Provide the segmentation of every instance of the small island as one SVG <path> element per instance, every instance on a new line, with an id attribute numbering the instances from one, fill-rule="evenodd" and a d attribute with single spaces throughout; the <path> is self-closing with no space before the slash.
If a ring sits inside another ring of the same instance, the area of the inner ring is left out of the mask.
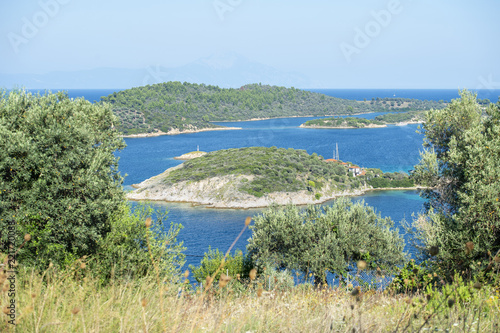
<path id="1" fill-rule="evenodd" d="M 339 117 L 323 118 L 310 120 L 298 126 L 302 128 L 336 128 L 343 129 L 366 128 L 377 128 L 386 127 L 390 124 L 400 126 L 412 123 L 419 123 L 423 122 L 424 116 L 424 111 L 411 111 L 409 112 L 389 113 L 375 117 L 373 120 L 361 118 L 349 117 Z"/>
<path id="2" fill-rule="evenodd" d="M 316 154 L 309 155 L 307 151 L 272 147 L 251 147 L 245 148 L 224 150 L 207 153 L 202 156 L 189 160 L 158 175 L 134 185 L 135 190 L 127 194 L 129 200 L 152 200 L 174 202 L 187 202 L 212 208 L 250 208 L 265 207 L 275 204 L 281 205 L 292 204 L 300 205 L 321 203 L 341 196 L 358 195 L 375 188 L 414 188 L 413 182 L 405 173 L 384 173 L 378 169 L 364 169 L 351 163 L 324 158 Z"/>
<path id="3" fill-rule="evenodd" d="M 330 118 L 325 118 L 310 120 L 298 126 L 304 128 L 340 128 L 344 129 L 363 128 L 375 128 L 386 127 L 387 125 L 381 121 L 375 120 L 370 120 L 362 118 L 348 117 L 334 117 Z"/>

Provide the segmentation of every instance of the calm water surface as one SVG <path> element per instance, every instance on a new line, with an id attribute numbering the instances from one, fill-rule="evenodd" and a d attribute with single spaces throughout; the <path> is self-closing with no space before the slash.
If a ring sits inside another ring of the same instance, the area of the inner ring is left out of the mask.
<path id="1" fill-rule="evenodd" d="M 416 133 L 417 125 L 397 126 L 390 126 L 386 128 L 360 129 L 309 129 L 297 128 L 301 123 L 313 118 L 303 117 L 232 123 L 219 123 L 226 126 L 242 127 L 242 130 L 218 131 L 146 138 L 126 138 L 127 147 L 120 154 L 120 171 L 126 175 L 124 183 L 129 190 L 131 184 L 140 182 L 180 163 L 173 157 L 198 149 L 209 152 L 222 149 L 257 146 L 305 149 L 309 154 L 316 153 L 330 159 L 337 142 L 339 147 L 340 158 L 366 167 L 375 167 L 387 172 L 410 170 L 417 163 L 423 137 Z M 243 210 L 232 210 L 208 209 L 201 207 L 193 207 L 189 204 L 167 203 L 154 203 L 155 208 L 168 211 L 168 220 L 184 225 L 179 237 L 187 248 L 187 264 L 198 264 L 202 255 L 211 247 L 226 251 L 242 228 L 246 217 L 262 213 L 261 209 Z M 423 203 L 416 191 L 374 191 L 358 197 L 353 197 L 353 200 L 364 200 L 366 204 L 375 207 L 382 216 L 389 216 L 398 224 L 402 218 L 411 219 L 411 215 L 420 211 Z M 247 239 L 251 237 L 251 231 L 247 230 L 234 248 L 245 250 Z M 359 115 L 359 117 L 374 118 L 377 114 Z"/>

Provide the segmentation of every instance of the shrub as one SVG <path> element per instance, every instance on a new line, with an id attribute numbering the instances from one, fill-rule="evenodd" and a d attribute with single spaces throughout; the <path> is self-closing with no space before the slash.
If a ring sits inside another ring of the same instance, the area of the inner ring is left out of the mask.
<path id="1" fill-rule="evenodd" d="M 31 234 L 32 240 L 18 252 L 18 259 L 34 265 L 45 266 L 51 261 L 64 264 L 82 256 L 95 254 L 99 243 L 111 230 L 110 218 L 117 212 L 124 199 L 121 176 L 118 171 L 117 159 L 114 152 L 125 147 L 124 141 L 114 127 L 116 118 L 107 105 L 96 105 L 82 99 L 71 99 L 64 93 L 37 95 L 17 90 L 8 93 L 0 91 L 0 229 L 4 230 L 8 221 L 16 221 L 17 241 L 20 245 L 24 234 Z M 3 232 L 1 241 L 7 241 Z"/>
<path id="2" fill-rule="evenodd" d="M 224 254 L 217 249 L 214 250 L 209 248 L 208 252 L 205 253 L 203 258 L 200 263 L 200 266 L 189 265 L 189 267 L 192 272 L 193 277 L 200 283 L 204 283 L 207 277 L 211 277 L 221 265 L 222 261 L 224 258 Z M 219 281 L 221 274 L 227 274 L 232 277 L 236 277 L 238 273 L 241 278 L 247 277 L 252 268 L 248 259 L 243 254 L 241 250 L 236 250 L 233 256 L 229 254 L 224 262 L 223 268 L 215 275 L 214 279 Z"/>
<path id="3" fill-rule="evenodd" d="M 311 273 L 315 274 L 315 283 L 325 281 L 327 271 L 341 275 L 345 275 L 350 265 L 361 259 L 367 260 L 370 268 L 379 267 L 390 270 L 403 261 L 403 241 L 397 230 L 393 229 L 393 222 L 388 218 L 383 219 L 370 208 L 363 203 L 353 203 L 345 198 L 340 198 L 330 207 L 322 207 L 310 206 L 305 210 L 301 210 L 295 206 L 290 205 L 283 208 L 272 206 L 262 214 L 254 218 L 253 232 L 247 248 L 250 257 L 257 267 L 273 267 L 277 269 L 293 269 L 301 271 L 306 274 Z"/>
<path id="4" fill-rule="evenodd" d="M 168 214 L 156 212 L 149 206 L 139 205 L 132 210 L 129 205 L 123 203 L 118 211 L 111 217 L 111 231 L 98 244 L 98 251 L 90 260 L 90 266 L 93 272 L 104 283 L 114 279 L 137 279 L 150 274 L 157 268 L 164 279 L 171 282 L 176 282 L 180 276 L 180 268 L 184 265 L 185 259 L 183 252 L 185 248 L 176 239 L 182 226 L 178 224 L 171 223 L 167 230 L 165 224 Z M 146 227 L 145 222 L 147 218 L 153 217 L 150 226 Z M 153 259 L 157 267 L 154 268 Z"/>

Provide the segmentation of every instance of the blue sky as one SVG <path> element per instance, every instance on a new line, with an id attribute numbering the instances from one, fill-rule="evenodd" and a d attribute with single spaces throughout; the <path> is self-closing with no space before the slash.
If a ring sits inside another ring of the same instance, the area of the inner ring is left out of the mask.
<path id="1" fill-rule="evenodd" d="M 500 33 L 500 0 L 463 1 L 459 0 L 370 0 L 347 1 L 327 0 L 296 1 L 266 0 L 146 0 L 142 1 L 114 0 L 20 0 L 0 3 L 0 73 L 15 74 L 19 73 L 40 74 L 56 71 L 88 70 L 98 68 L 140 69 L 150 66 L 179 67 L 214 54 L 237 53 L 250 61 L 274 67 L 279 71 L 300 73 L 310 79 L 310 87 L 345 88 L 476 88 L 491 85 L 498 89 L 500 78 L 498 31 Z"/>

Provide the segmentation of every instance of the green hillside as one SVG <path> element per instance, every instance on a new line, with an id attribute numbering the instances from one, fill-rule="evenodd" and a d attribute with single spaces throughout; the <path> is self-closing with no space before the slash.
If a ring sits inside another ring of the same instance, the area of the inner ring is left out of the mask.
<path id="1" fill-rule="evenodd" d="M 354 128 L 362 128 L 375 125 L 378 126 L 382 126 L 388 124 L 394 124 L 402 122 L 421 122 L 424 118 L 424 111 L 409 111 L 405 112 L 389 113 L 377 116 L 373 119 L 369 119 L 352 117 L 341 117 L 323 118 L 310 120 L 301 125 L 304 127 L 322 127 L 343 128 L 347 127 Z"/>
<path id="2" fill-rule="evenodd" d="M 306 127 L 321 127 L 344 128 L 348 127 L 353 128 L 363 128 L 372 125 L 376 125 L 380 126 L 386 123 L 376 120 L 371 120 L 362 118 L 348 117 L 342 118 L 344 117 L 333 117 L 331 118 L 322 118 L 318 119 L 310 120 L 306 122 L 301 126 Z"/>
<path id="3" fill-rule="evenodd" d="M 362 102 L 331 97 L 322 94 L 291 88 L 254 84 L 247 85 L 237 89 L 225 89 L 209 85 L 174 82 L 163 83 L 134 88 L 114 93 L 101 99 L 111 104 L 114 112 L 121 120 L 117 127 L 125 134 L 151 133 L 159 130 L 165 132 L 175 129 L 181 131 L 191 129 L 197 129 L 217 127 L 211 121 L 235 121 L 262 118 L 301 116 L 346 115 L 350 114 L 372 112 L 420 110 L 432 108 L 442 108 L 445 104 L 437 102 L 401 99 L 379 99 L 369 102 Z"/>
<path id="4" fill-rule="evenodd" d="M 313 193 L 321 190 L 326 183 L 333 185 L 339 190 L 346 190 L 357 189 L 366 184 L 370 185 L 376 179 L 380 181 L 374 183 L 373 187 L 413 186 L 413 182 L 408 179 L 408 175 L 396 173 L 392 174 L 384 174 L 378 169 L 367 169 L 365 176 L 353 177 L 345 165 L 338 163 L 328 163 L 322 157 L 314 153 L 310 155 L 304 150 L 300 150 L 271 147 L 251 147 L 246 148 L 222 150 L 209 153 L 201 157 L 185 162 L 182 167 L 169 173 L 163 181 L 166 185 L 184 181 L 194 182 L 218 176 L 233 175 L 246 175 L 251 176 L 249 180 L 238 185 L 239 190 L 259 197 L 265 194 L 275 192 L 296 192 L 302 190 L 307 190 Z M 399 181 L 393 184 L 391 179 Z"/>

